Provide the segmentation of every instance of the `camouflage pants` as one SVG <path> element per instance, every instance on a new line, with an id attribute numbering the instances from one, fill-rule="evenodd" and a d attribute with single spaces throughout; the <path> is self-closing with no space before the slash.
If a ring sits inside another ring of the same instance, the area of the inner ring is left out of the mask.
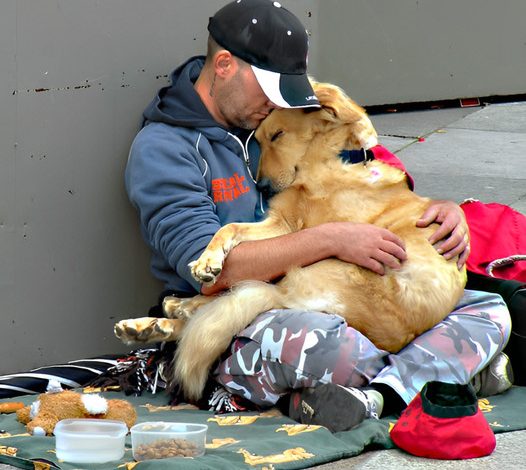
<path id="1" fill-rule="evenodd" d="M 294 310 L 272 310 L 262 314 L 236 337 L 227 356 L 218 366 L 215 372 L 217 381 L 230 391 L 262 406 L 273 405 L 283 395 L 295 389 L 331 382 L 349 386 L 361 387 L 371 383 L 382 383 L 392 387 L 408 404 L 427 381 L 436 380 L 454 383 L 466 383 L 489 363 L 493 357 L 503 349 L 509 339 L 511 324 L 509 313 L 501 297 L 496 294 L 466 290 L 464 296 L 455 309 L 445 320 L 423 334 L 395 355 L 377 348 L 363 335 L 347 325 L 341 316 Z"/>

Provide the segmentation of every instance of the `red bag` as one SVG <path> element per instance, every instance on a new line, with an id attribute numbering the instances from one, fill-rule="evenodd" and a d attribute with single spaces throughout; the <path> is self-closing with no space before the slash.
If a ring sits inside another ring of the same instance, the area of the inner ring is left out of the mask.
<path id="1" fill-rule="evenodd" d="M 406 175 L 409 188 L 412 190 L 414 189 L 414 181 L 411 175 L 407 171 L 404 165 L 401 160 L 383 146 L 378 145 L 370 149 L 373 153 L 375 159 L 394 167 L 399 169 L 405 173 Z"/>
<path id="2" fill-rule="evenodd" d="M 468 459 L 486 456 L 492 453 L 496 445 L 496 439 L 487 421 L 478 407 L 478 402 L 474 391 L 471 385 L 454 384 L 435 381 L 427 383 L 419 394 L 415 397 L 404 411 L 391 431 L 390 436 L 394 443 L 400 448 L 411 454 L 422 457 L 447 460 L 456 459 Z"/>
<path id="3" fill-rule="evenodd" d="M 470 231 L 471 252 L 466 264 L 468 271 L 503 279 L 511 279 L 526 282 L 526 216 L 508 206 L 497 203 L 483 203 L 477 200 L 467 200 L 460 205 L 464 211 Z"/>

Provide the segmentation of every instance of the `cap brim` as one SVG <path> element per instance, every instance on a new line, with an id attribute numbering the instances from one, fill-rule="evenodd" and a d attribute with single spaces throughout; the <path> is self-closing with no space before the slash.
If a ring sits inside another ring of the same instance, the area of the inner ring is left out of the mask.
<path id="1" fill-rule="evenodd" d="M 255 66 L 251 65 L 257 80 L 263 91 L 270 101 L 282 108 L 321 107 L 318 101 L 306 74 L 283 74 L 262 69 Z"/>

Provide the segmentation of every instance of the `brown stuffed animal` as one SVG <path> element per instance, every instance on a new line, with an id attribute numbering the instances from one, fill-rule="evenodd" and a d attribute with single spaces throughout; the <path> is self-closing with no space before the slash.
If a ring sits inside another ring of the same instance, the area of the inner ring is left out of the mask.
<path id="1" fill-rule="evenodd" d="M 135 423 L 137 416 L 134 406 L 125 400 L 113 399 L 108 400 L 98 394 L 84 394 L 68 390 L 55 393 L 43 393 L 31 406 L 27 406 L 17 411 L 17 419 L 26 426 L 28 433 L 35 435 L 52 435 L 56 424 L 61 420 L 72 418 L 92 418 L 124 421 L 129 428 Z"/>

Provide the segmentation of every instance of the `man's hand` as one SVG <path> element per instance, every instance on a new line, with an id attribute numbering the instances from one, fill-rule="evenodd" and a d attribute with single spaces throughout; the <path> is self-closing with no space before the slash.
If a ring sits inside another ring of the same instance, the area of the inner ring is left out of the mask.
<path id="1" fill-rule="evenodd" d="M 401 265 L 407 258 L 403 241 L 396 235 L 388 230 L 369 224 L 362 224 L 343 222 L 326 224 L 332 233 L 330 238 L 333 240 L 334 252 L 333 256 L 343 261 L 355 264 L 371 270 L 377 274 L 384 275 L 386 267 L 393 269 L 399 269 Z"/>
<path id="2" fill-rule="evenodd" d="M 469 230 L 462 209 L 456 203 L 449 201 L 436 201 L 428 208 L 417 222 L 417 227 L 426 227 L 433 223 L 441 224 L 429 239 L 430 243 L 436 246 L 438 252 L 443 255 L 446 259 L 450 259 L 458 255 L 459 257 L 457 264 L 460 270 L 466 262 L 470 252 L 469 237 Z"/>

